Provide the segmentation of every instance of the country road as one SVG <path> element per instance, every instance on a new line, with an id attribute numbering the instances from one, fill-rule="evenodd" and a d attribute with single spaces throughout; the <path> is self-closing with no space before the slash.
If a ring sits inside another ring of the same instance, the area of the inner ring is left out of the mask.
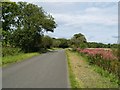
<path id="1" fill-rule="evenodd" d="M 68 74 L 66 57 L 65 52 L 64 50 L 58 50 L 60 51 L 56 51 L 50 52 L 37 56 L 31 58 L 15 64 L 10 65 L 2 69 L 2 88 L 69 88 L 69 83 Z"/>

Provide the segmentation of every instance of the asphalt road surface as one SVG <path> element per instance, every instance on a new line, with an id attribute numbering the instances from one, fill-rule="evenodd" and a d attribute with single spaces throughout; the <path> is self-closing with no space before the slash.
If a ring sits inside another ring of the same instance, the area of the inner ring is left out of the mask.
<path id="1" fill-rule="evenodd" d="M 2 69 L 2 88 L 69 88 L 69 81 L 68 76 L 67 63 L 66 59 L 65 52 L 64 50 L 60 50 L 58 51 L 50 52 L 45 54 L 39 55 L 41 56 L 36 56 L 18 63 L 10 65 Z"/>

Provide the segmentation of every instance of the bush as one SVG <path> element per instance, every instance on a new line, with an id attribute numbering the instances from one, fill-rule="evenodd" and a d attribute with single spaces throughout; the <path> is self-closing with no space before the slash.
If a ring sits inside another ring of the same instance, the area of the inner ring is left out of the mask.
<path id="1" fill-rule="evenodd" d="M 2 50 L 2 55 L 3 57 L 7 56 L 12 55 L 12 56 L 17 54 L 21 52 L 21 49 L 19 48 L 15 48 L 7 47 L 3 47 Z"/>
<path id="2" fill-rule="evenodd" d="M 102 68 L 103 70 L 107 70 L 108 72 L 113 74 L 118 77 L 119 76 L 120 77 L 119 71 L 120 73 L 119 69 L 120 63 L 118 59 L 119 58 L 115 56 L 111 50 L 99 49 L 94 48 L 96 49 L 82 49 L 78 48 L 77 51 L 81 54 L 87 57 L 87 61 L 88 61 L 90 65 L 96 65 Z"/>

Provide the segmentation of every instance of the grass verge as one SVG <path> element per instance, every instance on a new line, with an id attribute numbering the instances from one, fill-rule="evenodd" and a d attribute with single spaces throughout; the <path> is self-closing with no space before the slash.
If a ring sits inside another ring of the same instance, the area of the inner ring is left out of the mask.
<path id="1" fill-rule="evenodd" d="M 70 53 L 67 49 L 66 52 L 68 64 L 69 76 L 71 88 L 81 88 L 81 87 L 78 80 L 77 79 L 74 73 L 73 72 L 71 65 L 70 59 L 69 55 Z"/>
<path id="2" fill-rule="evenodd" d="M 47 50 L 51 51 L 58 50 L 62 50 L 64 48 L 52 48 Z"/>
<path id="3" fill-rule="evenodd" d="M 21 61 L 29 58 L 35 56 L 39 55 L 39 53 L 20 53 L 14 56 L 6 56 L 2 58 L 2 65 L 3 67 L 13 63 Z M 1 66 L 1 65 L 0 64 L 0 66 Z"/>
<path id="4" fill-rule="evenodd" d="M 117 84 L 113 82 L 114 80 L 114 78 L 112 82 L 110 79 L 111 78 L 113 77 L 106 78 L 105 76 L 103 76 L 98 74 L 98 72 L 101 72 L 101 68 L 97 68 L 96 66 L 90 66 L 87 61 L 86 57 L 81 56 L 79 53 L 67 50 L 66 52 L 68 60 L 69 74 L 70 81 L 72 89 L 73 88 L 117 88 L 118 86 Z M 109 74 L 102 71 L 103 74 L 107 76 Z M 100 69 L 99 71 L 98 69 L 99 69 Z M 98 71 L 95 71 L 96 70 Z"/>

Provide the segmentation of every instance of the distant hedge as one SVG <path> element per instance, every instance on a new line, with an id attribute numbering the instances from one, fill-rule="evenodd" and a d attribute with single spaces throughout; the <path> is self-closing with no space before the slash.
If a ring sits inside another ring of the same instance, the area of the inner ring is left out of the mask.
<path id="1" fill-rule="evenodd" d="M 21 49 L 19 48 L 15 48 L 7 47 L 3 47 L 2 50 L 2 54 L 3 58 L 5 56 L 15 55 L 21 52 Z"/>

